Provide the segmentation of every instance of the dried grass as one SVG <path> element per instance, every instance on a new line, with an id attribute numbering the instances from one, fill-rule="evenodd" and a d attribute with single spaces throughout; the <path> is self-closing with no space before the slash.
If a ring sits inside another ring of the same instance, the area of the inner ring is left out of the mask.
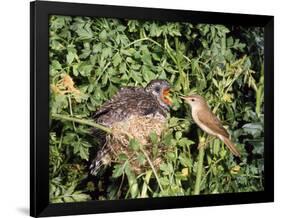
<path id="1" fill-rule="evenodd" d="M 63 95 L 70 93 L 79 95 L 80 93 L 81 95 L 80 90 L 75 87 L 75 84 L 72 78 L 72 77 L 65 73 L 64 73 L 60 75 L 61 79 L 55 84 L 51 84 L 51 88 L 53 92 L 58 94 Z"/>
<path id="2" fill-rule="evenodd" d="M 146 159 L 142 165 L 137 158 L 141 151 L 134 151 L 129 145 L 130 140 L 128 136 L 129 135 L 137 140 L 142 144 L 144 150 L 147 154 L 152 162 L 156 170 L 159 169 L 160 164 L 162 163 L 164 154 L 167 152 L 167 147 L 160 143 L 156 144 L 152 144 L 150 137 L 150 133 L 155 132 L 159 139 L 166 128 L 166 122 L 164 118 L 159 116 L 154 117 L 132 116 L 124 121 L 115 123 L 112 127 L 112 134 L 107 136 L 107 141 L 108 145 L 111 149 L 110 155 L 111 157 L 111 161 L 121 163 L 123 162 L 117 159 L 120 154 L 125 154 L 129 159 L 131 168 L 135 173 L 139 174 L 145 171 L 151 167 Z M 153 155 L 153 148 L 154 147 L 157 146 L 157 153 Z"/>

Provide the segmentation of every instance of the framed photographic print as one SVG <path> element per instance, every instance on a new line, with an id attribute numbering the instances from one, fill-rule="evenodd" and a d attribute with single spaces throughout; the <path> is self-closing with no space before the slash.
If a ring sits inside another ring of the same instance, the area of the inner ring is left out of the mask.
<path id="1" fill-rule="evenodd" d="M 31 216 L 47 216 L 188 207 L 267 202 L 273 202 L 274 179 L 273 170 L 273 23 L 273 16 L 237 14 L 129 7 L 36 1 L 31 3 L 30 10 L 31 32 L 30 36 L 31 66 L 31 136 L 31 159 L 30 210 Z"/>

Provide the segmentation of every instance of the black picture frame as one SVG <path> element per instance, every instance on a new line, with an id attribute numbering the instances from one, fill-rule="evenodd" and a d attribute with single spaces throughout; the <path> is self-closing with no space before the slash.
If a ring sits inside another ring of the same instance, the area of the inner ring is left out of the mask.
<path id="1" fill-rule="evenodd" d="M 37 1 L 30 3 L 30 106 L 30 211 L 30 216 L 51 216 L 125 211 L 133 211 L 190 207 L 223 205 L 268 202 L 274 202 L 274 150 L 273 146 L 274 142 L 274 104 L 273 96 L 274 84 L 274 16 L 269 16 L 192 11 L 161 9 L 157 9 L 134 7 L 112 6 L 86 4 Z M 245 193 L 217 194 L 179 197 L 171 197 L 125 200 L 113 200 L 93 201 L 77 203 L 63 203 L 49 204 L 49 134 L 48 130 L 49 126 L 49 73 L 48 50 L 49 43 L 48 38 L 48 18 L 51 14 L 56 15 L 85 16 L 98 17 L 123 18 L 153 20 L 176 21 L 186 21 L 198 23 L 230 24 L 248 26 L 259 26 L 264 27 L 264 60 L 265 82 L 265 117 L 264 121 L 265 127 L 264 166 L 264 191 Z"/>

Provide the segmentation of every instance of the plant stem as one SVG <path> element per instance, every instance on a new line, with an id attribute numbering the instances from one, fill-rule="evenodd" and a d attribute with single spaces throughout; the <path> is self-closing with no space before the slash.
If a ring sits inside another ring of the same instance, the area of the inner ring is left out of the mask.
<path id="1" fill-rule="evenodd" d="M 117 195 L 118 200 L 121 194 L 121 189 L 123 185 L 124 179 L 124 174 L 123 172 L 121 182 L 116 195 Z"/>
<path id="2" fill-rule="evenodd" d="M 72 105 L 72 103 L 70 95 L 68 95 L 69 107 L 71 116 L 73 116 Z M 75 122 L 72 122 L 74 131 L 76 132 L 76 129 Z"/>
<path id="3" fill-rule="evenodd" d="M 204 184 L 203 183 L 207 178 L 207 177 L 211 172 L 211 171 L 214 167 L 215 166 L 221 161 L 224 159 L 222 158 L 219 159 L 212 164 L 209 168 L 207 172 L 206 172 L 204 177 L 201 181 L 200 185 Z"/>
<path id="4" fill-rule="evenodd" d="M 150 159 L 146 152 L 141 148 L 140 149 L 145 156 L 148 162 L 149 163 L 152 170 L 156 179 L 160 189 L 162 192 L 164 191 L 160 182 L 160 180 L 154 167 L 153 164 Z"/>
<path id="5" fill-rule="evenodd" d="M 202 174 L 203 166 L 203 162 L 205 150 L 205 148 L 202 144 L 199 149 L 198 160 L 197 168 L 196 179 L 194 191 L 194 195 L 199 195 L 200 193 L 200 189 Z"/>
<path id="6" fill-rule="evenodd" d="M 151 39 L 147 37 L 143 37 L 145 38 L 141 38 L 130 43 L 123 48 L 127 48 L 136 43 L 143 41 L 149 41 L 159 46 L 160 47 L 162 47 L 162 45 L 152 39 Z"/>
<path id="7" fill-rule="evenodd" d="M 148 190 L 148 186 L 152 173 L 152 172 L 150 169 L 149 172 L 148 170 L 144 179 L 143 188 L 142 186 L 141 196 L 139 197 L 144 198 L 148 197 L 147 190 Z"/>
<path id="8" fill-rule="evenodd" d="M 76 122 L 82 124 L 91 126 L 102 130 L 110 134 L 112 134 L 112 130 L 109 128 L 102 125 L 96 123 L 92 121 L 78 118 L 73 117 L 65 115 L 57 114 L 52 114 L 52 118 L 54 119 L 65 120 L 73 122 Z M 160 182 L 159 178 L 155 169 L 152 162 L 151 161 L 149 157 L 145 151 L 141 148 L 142 153 L 144 154 L 155 176 L 159 186 L 160 190 L 163 191 L 163 189 Z M 129 134 L 127 132 L 127 136 L 131 139 L 134 138 Z"/>
<path id="9" fill-rule="evenodd" d="M 72 117 L 70 116 L 58 114 L 53 114 L 51 115 L 53 119 L 61 120 L 65 120 L 74 122 L 90 126 L 100 129 L 106 132 L 111 134 L 112 132 L 112 130 L 111 129 L 100 124 L 98 124 L 92 121 L 84 119 Z"/>
<path id="10" fill-rule="evenodd" d="M 180 75 L 179 75 L 181 79 L 184 82 L 182 82 L 184 89 L 185 90 L 189 90 L 189 78 L 188 71 L 186 74 L 184 71 L 181 64 L 181 60 L 183 59 L 183 55 L 180 51 L 180 50 L 179 46 L 180 47 L 178 38 L 176 37 L 175 36 L 175 41 L 176 57 L 176 64 L 178 67 Z"/>

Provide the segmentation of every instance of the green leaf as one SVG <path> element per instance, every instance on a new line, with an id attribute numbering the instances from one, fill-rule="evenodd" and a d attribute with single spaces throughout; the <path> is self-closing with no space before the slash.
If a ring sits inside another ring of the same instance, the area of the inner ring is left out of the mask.
<path id="1" fill-rule="evenodd" d="M 107 39 L 107 32 L 104 30 L 103 29 L 99 35 L 99 38 L 101 42 L 105 42 Z"/>
<path id="2" fill-rule="evenodd" d="M 179 158 L 180 163 L 185 167 L 192 167 L 191 163 L 189 159 L 186 155 L 186 154 L 181 153 L 178 158 Z"/>
<path id="3" fill-rule="evenodd" d="M 144 64 L 149 65 L 153 65 L 152 62 L 151 56 L 149 52 L 150 51 L 146 51 L 142 56 L 142 60 Z"/>
<path id="4" fill-rule="evenodd" d="M 233 45 L 234 41 L 232 37 L 228 37 L 227 40 L 227 47 L 231 47 Z"/>
<path id="5" fill-rule="evenodd" d="M 87 201 L 91 200 L 91 199 L 90 195 L 82 193 L 79 191 L 75 191 L 77 192 L 73 192 L 75 193 L 70 196 L 73 198 L 74 202 L 80 202 Z"/>
<path id="6" fill-rule="evenodd" d="M 182 136 L 182 132 L 178 131 L 179 132 L 176 132 L 175 136 L 178 141 Z"/>
<path id="7" fill-rule="evenodd" d="M 263 125 L 260 123 L 249 123 L 242 126 L 242 127 L 246 133 L 251 134 L 254 138 L 260 136 L 263 130 Z"/>
<path id="8" fill-rule="evenodd" d="M 66 55 L 67 62 L 69 65 L 72 64 L 72 63 L 74 59 L 76 54 L 72 52 L 68 52 L 67 57 Z"/>
<path id="9" fill-rule="evenodd" d="M 124 161 L 128 160 L 128 156 L 124 153 L 122 153 L 118 155 L 118 160 Z"/>
<path id="10" fill-rule="evenodd" d="M 54 60 L 53 59 L 51 65 L 52 69 L 58 70 L 62 69 L 62 67 L 60 63 L 58 62 L 60 61 Z"/>
<path id="11" fill-rule="evenodd" d="M 122 59 L 119 53 L 116 53 L 113 57 L 113 61 L 112 62 L 114 67 L 117 67 L 122 61 Z"/>
<path id="12" fill-rule="evenodd" d="M 92 39 L 93 37 L 93 33 L 91 29 L 89 28 L 84 28 L 80 27 L 82 28 L 77 29 L 76 32 L 78 35 L 80 40 L 85 40 Z"/>
<path id="13" fill-rule="evenodd" d="M 64 27 L 66 23 L 65 24 L 65 19 L 68 17 L 62 16 L 55 16 L 57 17 L 53 17 L 53 20 L 52 18 L 50 28 L 53 30 L 58 30 Z"/>
<path id="14" fill-rule="evenodd" d="M 194 141 L 190 140 L 186 138 L 181 138 L 178 143 L 179 145 L 183 147 L 184 146 L 188 147 L 193 144 L 194 144 Z"/>
<path id="15" fill-rule="evenodd" d="M 132 56 L 132 53 L 128 50 L 130 49 L 122 49 L 120 50 L 121 54 L 128 56 Z"/>
<path id="16" fill-rule="evenodd" d="M 136 71 L 131 70 L 130 73 L 131 78 L 133 78 L 133 80 L 139 83 L 142 83 L 142 79 L 141 74 Z"/>
<path id="17" fill-rule="evenodd" d="M 105 48 L 102 50 L 102 52 L 101 57 L 105 59 L 112 56 L 112 49 L 109 47 Z"/>
<path id="18" fill-rule="evenodd" d="M 143 77 L 146 82 L 149 82 L 157 77 L 156 76 L 151 70 L 152 69 L 144 65 L 142 68 L 142 71 Z"/>
<path id="19" fill-rule="evenodd" d="M 172 139 L 173 139 L 173 137 L 172 133 L 169 133 L 165 135 L 163 141 L 163 142 L 165 145 L 169 145 L 170 144 Z"/>
<path id="20" fill-rule="evenodd" d="M 219 155 L 220 147 L 220 140 L 218 139 L 214 139 L 213 146 L 213 152 L 215 155 Z"/>
<path id="21" fill-rule="evenodd" d="M 51 102 L 51 109 L 52 113 L 61 113 L 62 110 L 68 107 L 68 101 L 66 96 L 62 95 L 56 95 Z"/>
<path id="22" fill-rule="evenodd" d="M 171 163 L 167 163 L 166 165 L 166 163 L 162 163 L 160 166 L 160 170 L 163 171 L 163 175 L 171 175 L 173 172 L 173 167 Z"/>
<path id="23" fill-rule="evenodd" d="M 174 161 L 176 159 L 176 155 L 174 153 L 170 152 L 168 152 L 167 155 L 168 159 L 172 161 Z"/>
<path id="24" fill-rule="evenodd" d="M 123 20 L 111 18 L 58 16 L 49 15 L 49 48 L 50 112 L 86 120 L 93 120 L 93 114 L 111 100 L 121 87 L 145 87 L 152 79 L 165 79 L 170 84 L 173 103 L 167 117 L 167 129 L 161 133 L 161 138 L 154 132 L 145 136 L 148 140 L 148 144 L 142 147 L 151 159 L 163 189 L 162 191 L 144 154 L 140 149 L 141 144 L 132 141 L 129 145 L 116 145 L 109 136 L 106 142 L 113 150 L 110 154 L 112 161 L 109 171 L 100 170 L 96 180 L 90 185 L 81 185 L 89 171 L 87 163 L 92 161 L 104 144 L 98 144 L 96 136 L 92 134 L 92 128 L 84 124 L 65 120 L 54 120 L 50 115 L 49 130 L 49 177 L 50 203 L 59 203 L 92 200 L 117 200 L 143 197 L 186 196 L 194 194 L 198 160 L 197 144 L 203 133 L 194 123 L 191 114 L 191 108 L 178 97 L 182 95 L 200 94 L 205 98 L 210 107 L 228 128 L 231 138 L 241 152 L 240 170 L 232 170 L 238 165 L 226 146 L 218 139 L 209 138 L 204 155 L 200 188 L 200 194 L 248 192 L 264 190 L 264 92 L 264 63 L 264 29 L 260 27 L 231 26 L 208 24 L 191 24 L 187 22 L 174 22 Z M 63 72 L 73 77 L 74 84 L 62 77 Z M 247 157 L 246 150 L 254 155 Z M 93 154 L 89 154 L 91 144 Z"/>
<path id="25" fill-rule="evenodd" d="M 79 155 L 82 159 L 87 160 L 88 160 L 89 156 L 89 152 L 88 148 L 86 148 L 82 146 L 79 148 Z"/>
<path id="26" fill-rule="evenodd" d="M 96 43 L 98 44 L 94 44 L 93 47 L 93 53 L 101 53 L 102 49 L 102 43 Z"/>
<path id="27" fill-rule="evenodd" d="M 56 40 L 51 39 L 50 45 L 51 49 L 52 49 L 56 51 L 61 51 L 66 48 L 65 47 L 63 44 Z"/>
<path id="28" fill-rule="evenodd" d="M 155 131 L 154 131 L 150 133 L 149 136 L 152 143 L 153 144 L 159 143 L 158 142 L 158 136 Z"/>
<path id="29" fill-rule="evenodd" d="M 112 176 L 113 178 L 117 178 L 121 176 L 124 172 L 124 166 L 120 164 L 116 164 L 115 166 L 114 164 L 114 168 Z"/>
<path id="30" fill-rule="evenodd" d="M 92 65 L 86 62 L 82 62 L 78 67 L 77 69 L 78 71 L 81 75 L 87 77 L 85 76 L 90 76 L 91 72 L 93 68 Z"/>
<path id="31" fill-rule="evenodd" d="M 140 149 L 140 144 L 138 140 L 134 138 L 130 140 L 129 143 L 129 147 L 134 150 L 136 151 Z"/>
<path id="32" fill-rule="evenodd" d="M 144 155 L 141 153 L 139 155 L 138 153 L 137 159 L 140 164 L 140 165 L 144 165 L 146 163 L 146 159 Z"/>
<path id="33" fill-rule="evenodd" d="M 170 182 L 168 178 L 166 177 L 161 177 L 160 180 L 162 186 L 166 186 L 170 185 Z"/>

